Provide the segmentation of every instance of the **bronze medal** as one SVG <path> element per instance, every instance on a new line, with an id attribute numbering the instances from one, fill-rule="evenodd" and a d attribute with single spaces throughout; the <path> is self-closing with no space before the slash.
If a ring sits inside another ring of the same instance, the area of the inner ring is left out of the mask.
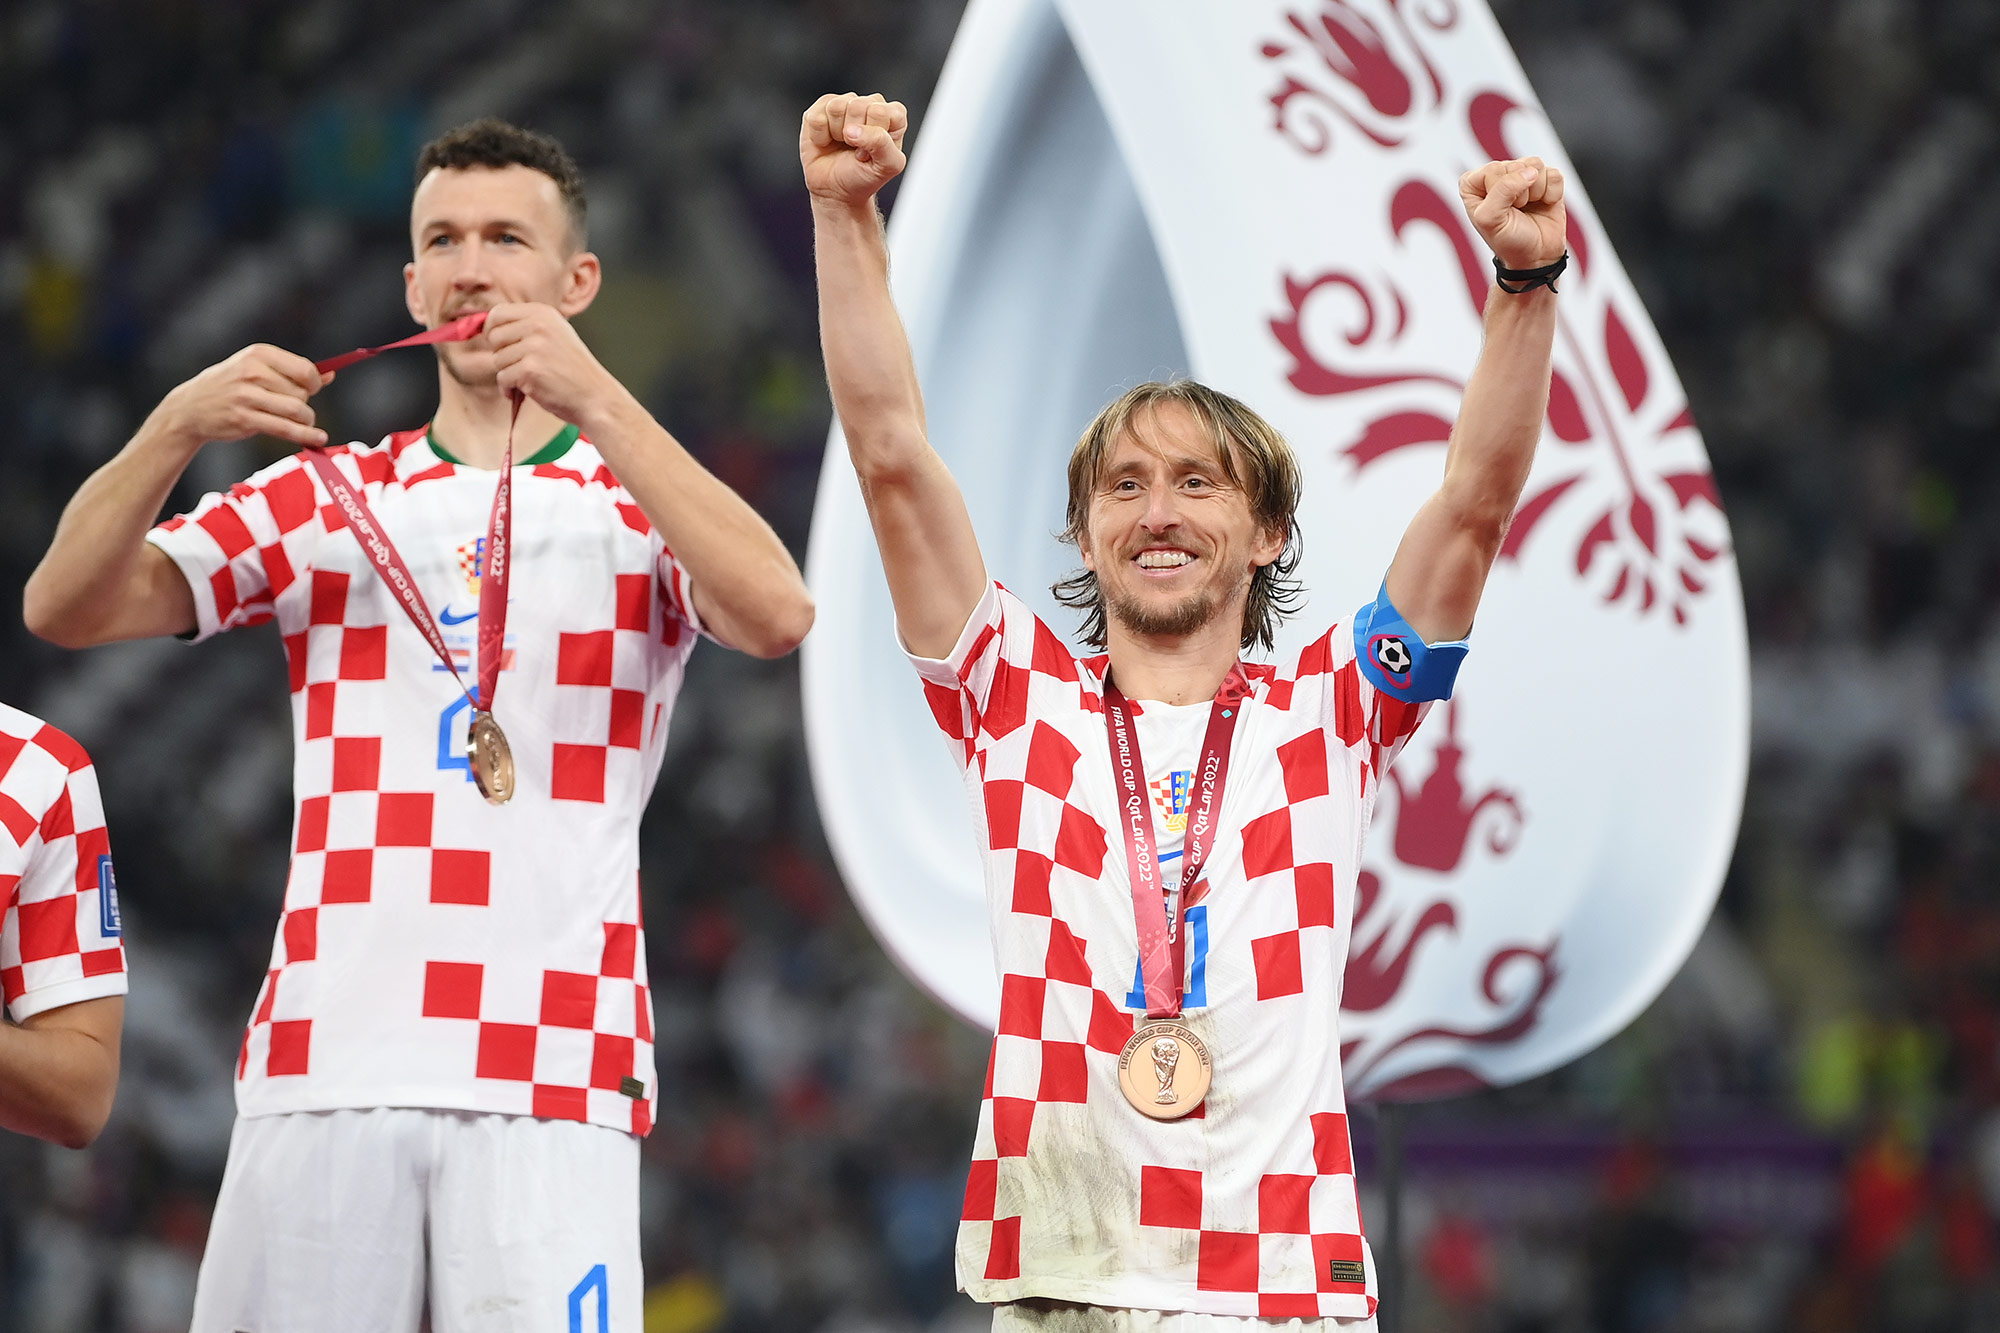
<path id="1" fill-rule="evenodd" d="M 489 712 L 481 711 L 476 714 L 468 730 L 467 757 L 482 796 L 491 804 L 500 805 L 511 799 L 515 789 L 515 772 L 510 748 L 503 731 Z"/>
<path id="2" fill-rule="evenodd" d="M 1141 1113 L 1153 1119 L 1170 1120 L 1186 1116 L 1202 1104 L 1211 1083 L 1212 1068 L 1208 1050 L 1185 1024 L 1177 1020 L 1142 1022 L 1122 1049 L 1118 1063 L 1119 1087 L 1130 1104 Z"/>

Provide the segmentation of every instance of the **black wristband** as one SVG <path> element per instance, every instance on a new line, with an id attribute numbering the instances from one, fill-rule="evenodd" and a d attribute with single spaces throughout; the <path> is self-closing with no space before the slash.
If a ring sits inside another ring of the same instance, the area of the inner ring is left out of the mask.
<path id="1" fill-rule="evenodd" d="M 1505 267 L 1497 255 L 1493 258 L 1497 284 L 1505 292 L 1512 294 L 1523 294 L 1538 286 L 1547 286 L 1551 292 L 1556 292 L 1555 281 L 1566 269 L 1570 254 L 1566 251 L 1555 263 L 1534 269 L 1518 270 Z M 1510 283 L 1520 284 L 1513 287 Z"/>

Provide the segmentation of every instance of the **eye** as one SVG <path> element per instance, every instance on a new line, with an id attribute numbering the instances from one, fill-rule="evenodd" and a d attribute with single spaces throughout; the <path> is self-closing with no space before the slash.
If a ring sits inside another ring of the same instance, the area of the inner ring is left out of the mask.
<path id="1" fill-rule="evenodd" d="M 1136 494 L 1140 489 L 1137 481 L 1129 477 L 1121 479 L 1115 483 L 1113 489 L 1116 494 Z"/>
<path id="2" fill-rule="evenodd" d="M 438 234 L 430 238 L 426 244 L 427 248 L 435 249 L 449 243 L 451 238 L 444 234 Z"/>
<path id="3" fill-rule="evenodd" d="M 522 244 L 521 238 L 510 232 L 503 232 L 496 238 L 499 243 L 508 244 Z"/>

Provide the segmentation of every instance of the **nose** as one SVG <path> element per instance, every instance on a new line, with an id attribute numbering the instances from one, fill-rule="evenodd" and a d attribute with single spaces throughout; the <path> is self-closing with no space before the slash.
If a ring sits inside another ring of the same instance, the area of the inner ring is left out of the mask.
<path id="1" fill-rule="evenodd" d="M 470 237 L 460 248 L 459 261 L 452 273 L 452 285 L 455 290 L 466 291 L 482 290 L 490 285 L 492 280 L 486 265 L 485 242 L 477 237 Z"/>
<path id="2" fill-rule="evenodd" d="M 1178 514 L 1173 487 L 1156 485 L 1149 488 L 1145 512 L 1141 521 L 1142 525 L 1148 532 L 1163 533 L 1178 525 Z"/>

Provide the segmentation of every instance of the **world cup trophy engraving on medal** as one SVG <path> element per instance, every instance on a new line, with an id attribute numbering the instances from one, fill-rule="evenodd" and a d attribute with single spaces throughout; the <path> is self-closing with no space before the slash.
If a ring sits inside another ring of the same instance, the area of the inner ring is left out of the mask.
<path id="1" fill-rule="evenodd" d="M 1204 1044 L 1181 1021 L 1142 1022 L 1122 1049 L 1117 1066 L 1120 1088 L 1129 1103 L 1142 1114 L 1160 1120 L 1178 1119 L 1192 1113 L 1204 1100 L 1212 1078 L 1211 1058 Z"/>
<path id="2" fill-rule="evenodd" d="M 510 800 L 515 791 L 515 771 L 510 748 L 502 730 L 489 712 L 482 711 L 477 713 L 468 731 L 467 758 L 482 796 L 489 804 L 500 805 Z"/>
<path id="3" fill-rule="evenodd" d="M 1178 1098 L 1172 1087 L 1174 1074 L 1179 1058 L 1179 1044 L 1169 1037 L 1160 1037 L 1154 1041 L 1152 1051 L 1155 1071 L 1160 1083 L 1160 1089 L 1155 1099 L 1158 1104 L 1167 1105 L 1176 1104 Z"/>

